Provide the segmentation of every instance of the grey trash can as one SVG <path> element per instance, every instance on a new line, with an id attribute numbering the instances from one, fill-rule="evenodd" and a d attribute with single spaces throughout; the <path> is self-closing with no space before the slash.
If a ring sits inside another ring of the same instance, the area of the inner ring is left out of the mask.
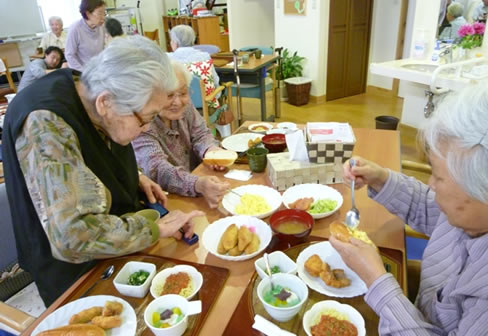
<path id="1" fill-rule="evenodd" d="M 395 117 L 391 116 L 379 116 L 375 118 L 376 124 L 376 129 L 395 130 L 396 130 L 399 122 L 399 119 Z"/>

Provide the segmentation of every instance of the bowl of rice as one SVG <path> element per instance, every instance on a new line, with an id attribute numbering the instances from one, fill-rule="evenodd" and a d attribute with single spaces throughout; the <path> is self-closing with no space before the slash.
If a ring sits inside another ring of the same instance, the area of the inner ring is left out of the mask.
<path id="1" fill-rule="evenodd" d="M 233 215 L 244 215 L 256 217 L 261 219 L 269 216 L 275 212 L 282 204 L 282 198 L 280 193 L 274 189 L 263 185 L 255 185 L 251 184 L 242 186 L 232 189 L 233 191 L 226 194 L 222 201 L 222 205 L 227 211 Z"/>
<path id="2" fill-rule="evenodd" d="M 162 270 L 153 278 L 150 289 L 151 294 L 155 299 L 163 295 L 174 294 L 182 296 L 189 300 L 193 298 L 197 294 L 201 287 L 203 282 L 203 276 L 198 270 L 191 266 L 187 265 L 179 265 Z"/>

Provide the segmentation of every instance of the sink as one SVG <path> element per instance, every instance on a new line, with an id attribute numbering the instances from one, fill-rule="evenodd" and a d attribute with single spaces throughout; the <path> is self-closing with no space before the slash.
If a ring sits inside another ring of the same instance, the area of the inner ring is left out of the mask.
<path id="1" fill-rule="evenodd" d="M 408 63 L 410 64 L 405 64 L 401 65 L 401 67 L 406 69 L 423 72 L 433 72 L 438 66 L 439 65 L 428 64 L 424 64 Z"/>

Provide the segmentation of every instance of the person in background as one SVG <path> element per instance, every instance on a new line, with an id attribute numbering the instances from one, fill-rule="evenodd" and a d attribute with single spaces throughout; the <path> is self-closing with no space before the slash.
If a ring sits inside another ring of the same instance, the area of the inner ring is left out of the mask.
<path id="1" fill-rule="evenodd" d="M 62 60 L 65 58 L 61 49 L 55 46 L 49 46 L 45 51 L 45 55 L 43 59 L 35 59 L 29 63 L 26 70 L 22 76 L 18 88 L 18 92 L 19 92 L 32 83 L 38 79 L 55 70 L 62 66 Z M 63 63 L 63 67 L 67 67 L 67 63 Z"/>
<path id="2" fill-rule="evenodd" d="M 481 21 L 486 22 L 488 11 L 488 0 L 482 0 L 481 3 L 474 9 L 472 17 L 473 21 Z"/>
<path id="3" fill-rule="evenodd" d="M 147 129 L 167 98 L 167 92 L 174 90 L 176 81 L 169 59 L 156 44 L 140 36 L 131 36 L 123 39 L 116 39 L 100 54 L 94 57 L 86 64 L 83 74 L 73 69 L 60 69 L 38 80 L 20 92 L 8 107 L 4 126 L 3 141 L 4 172 L 20 265 L 33 276 L 44 303 L 48 306 L 81 276 L 97 264 L 95 260 L 129 254 L 147 248 L 161 237 L 181 238 L 180 228 L 188 238 L 193 234 L 192 218 L 204 214 L 198 211 L 185 214 L 178 210 L 171 212 L 156 222 L 136 212 L 143 209 L 139 198 L 144 194 L 150 202 L 166 203 L 166 196 L 159 186 L 147 177 L 139 173 L 133 150 L 130 142 Z"/>
<path id="4" fill-rule="evenodd" d="M 53 16 L 48 19 L 51 31 L 46 33 L 42 38 L 39 47 L 44 51 L 50 46 L 54 46 L 59 48 L 63 50 L 65 46 L 67 35 L 63 28 L 63 22 L 61 18 L 57 16 Z"/>
<path id="5" fill-rule="evenodd" d="M 211 59 L 210 55 L 207 53 L 193 48 L 194 43 L 196 38 L 195 33 L 192 27 L 187 25 L 177 25 L 170 30 L 170 45 L 173 52 L 168 54 L 169 57 L 183 64 L 188 63 L 202 61 L 207 61 Z M 219 87 L 219 77 L 214 67 L 212 67 L 212 76 L 214 80 L 214 86 Z"/>
<path id="6" fill-rule="evenodd" d="M 223 182 L 214 176 L 197 176 L 190 173 L 201 161 L 207 151 L 220 150 L 219 144 L 212 135 L 204 120 L 191 102 L 189 88 L 192 76 L 182 63 L 172 61 L 177 78 L 178 88 L 173 92 L 169 94 L 169 100 L 147 130 L 132 142 L 138 163 L 145 174 L 167 191 L 180 195 L 195 197 L 203 195 L 210 207 L 215 209 L 229 188 L 228 183 Z M 221 167 L 213 167 L 217 170 L 221 170 Z"/>
<path id="7" fill-rule="evenodd" d="M 447 10 L 446 18 L 451 25 L 444 28 L 439 36 L 439 40 L 453 40 L 459 37 L 458 30 L 464 25 L 468 23 L 463 16 L 464 10 L 464 5 L 455 2 L 450 4 Z"/>
<path id="8" fill-rule="evenodd" d="M 105 21 L 105 45 L 108 45 L 112 40 L 114 38 L 118 36 L 123 36 L 124 32 L 121 24 L 117 19 L 108 17 Z"/>
<path id="9" fill-rule="evenodd" d="M 354 178 L 358 189 L 367 184 L 369 196 L 416 230 L 430 237 L 422 259 L 419 291 L 414 305 L 410 302 L 393 276 L 385 270 L 383 262 L 376 248 L 353 238 L 348 242 L 342 242 L 334 237 L 329 238 L 331 243 L 348 266 L 362 278 L 368 288 L 364 299 L 380 318 L 379 335 L 456 335 L 473 336 L 488 335 L 487 322 L 488 316 L 488 87 L 486 83 L 468 87 L 446 97 L 438 106 L 432 117 L 427 120 L 420 134 L 425 144 L 432 167 L 432 174 L 427 185 L 411 177 L 383 168 L 372 162 L 355 156 L 357 165 L 350 169 L 348 161 L 344 166 L 345 179 L 348 184 Z"/>
<path id="10" fill-rule="evenodd" d="M 69 67 L 78 71 L 82 71 L 85 64 L 94 56 L 100 53 L 104 49 L 105 32 L 103 25 L 105 21 L 105 2 L 102 0 L 82 0 L 79 7 L 82 18 L 70 27 L 67 38 L 65 54 Z"/>

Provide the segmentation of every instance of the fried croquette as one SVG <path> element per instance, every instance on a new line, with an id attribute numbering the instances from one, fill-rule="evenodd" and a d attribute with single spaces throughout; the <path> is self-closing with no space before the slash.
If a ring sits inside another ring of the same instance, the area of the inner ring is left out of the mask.
<path id="1" fill-rule="evenodd" d="M 116 316 L 98 316 L 94 317 L 91 321 L 91 323 L 100 327 L 104 329 L 108 329 L 115 328 L 121 326 L 122 322 L 122 318 L 118 315 L 114 315 Z"/>
<path id="2" fill-rule="evenodd" d="M 227 251 L 223 246 L 223 239 L 221 238 L 218 245 L 217 252 L 220 254 L 226 254 L 227 252 Z"/>
<path id="3" fill-rule="evenodd" d="M 323 262 L 320 257 L 316 254 L 315 254 L 310 257 L 307 260 L 304 265 L 306 271 L 311 275 L 315 277 L 319 276 L 320 274 L 323 270 Z"/>
<path id="4" fill-rule="evenodd" d="M 259 249 L 260 244 L 260 240 L 259 236 L 255 233 L 252 233 L 253 236 L 251 241 L 245 249 L 245 254 L 251 254 L 255 252 Z"/>
<path id="5" fill-rule="evenodd" d="M 119 302 L 115 301 L 106 301 L 105 305 L 103 309 L 102 315 L 105 316 L 110 316 L 119 315 L 121 314 L 123 309 L 123 305 Z"/>
<path id="6" fill-rule="evenodd" d="M 228 251 L 228 255 L 231 256 L 240 256 L 242 253 L 243 252 L 238 249 L 238 246 L 235 246 L 235 247 Z"/>
<path id="7" fill-rule="evenodd" d="M 324 282 L 327 285 L 336 288 L 341 288 L 349 286 L 351 282 L 345 275 L 343 269 L 334 269 L 330 272 L 330 267 L 328 271 L 324 271 L 320 273 L 320 277 Z"/>
<path id="8" fill-rule="evenodd" d="M 253 234 L 249 229 L 247 226 L 243 225 L 239 228 L 238 235 L 238 247 L 239 251 L 243 252 L 248 245 L 249 245 L 252 240 L 253 236 Z"/>
<path id="9" fill-rule="evenodd" d="M 230 250 L 236 246 L 238 242 L 238 228 L 236 224 L 232 224 L 227 228 L 222 236 L 222 244 L 223 246 L 227 251 Z"/>
<path id="10" fill-rule="evenodd" d="M 69 324 L 79 324 L 86 323 L 90 322 L 95 316 L 103 315 L 102 314 L 104 308 L 100 307 L 96 306 L 98 307 L 93 307 L 83 310 L 78 313 L 73 315 L 70 319 Z"/>

